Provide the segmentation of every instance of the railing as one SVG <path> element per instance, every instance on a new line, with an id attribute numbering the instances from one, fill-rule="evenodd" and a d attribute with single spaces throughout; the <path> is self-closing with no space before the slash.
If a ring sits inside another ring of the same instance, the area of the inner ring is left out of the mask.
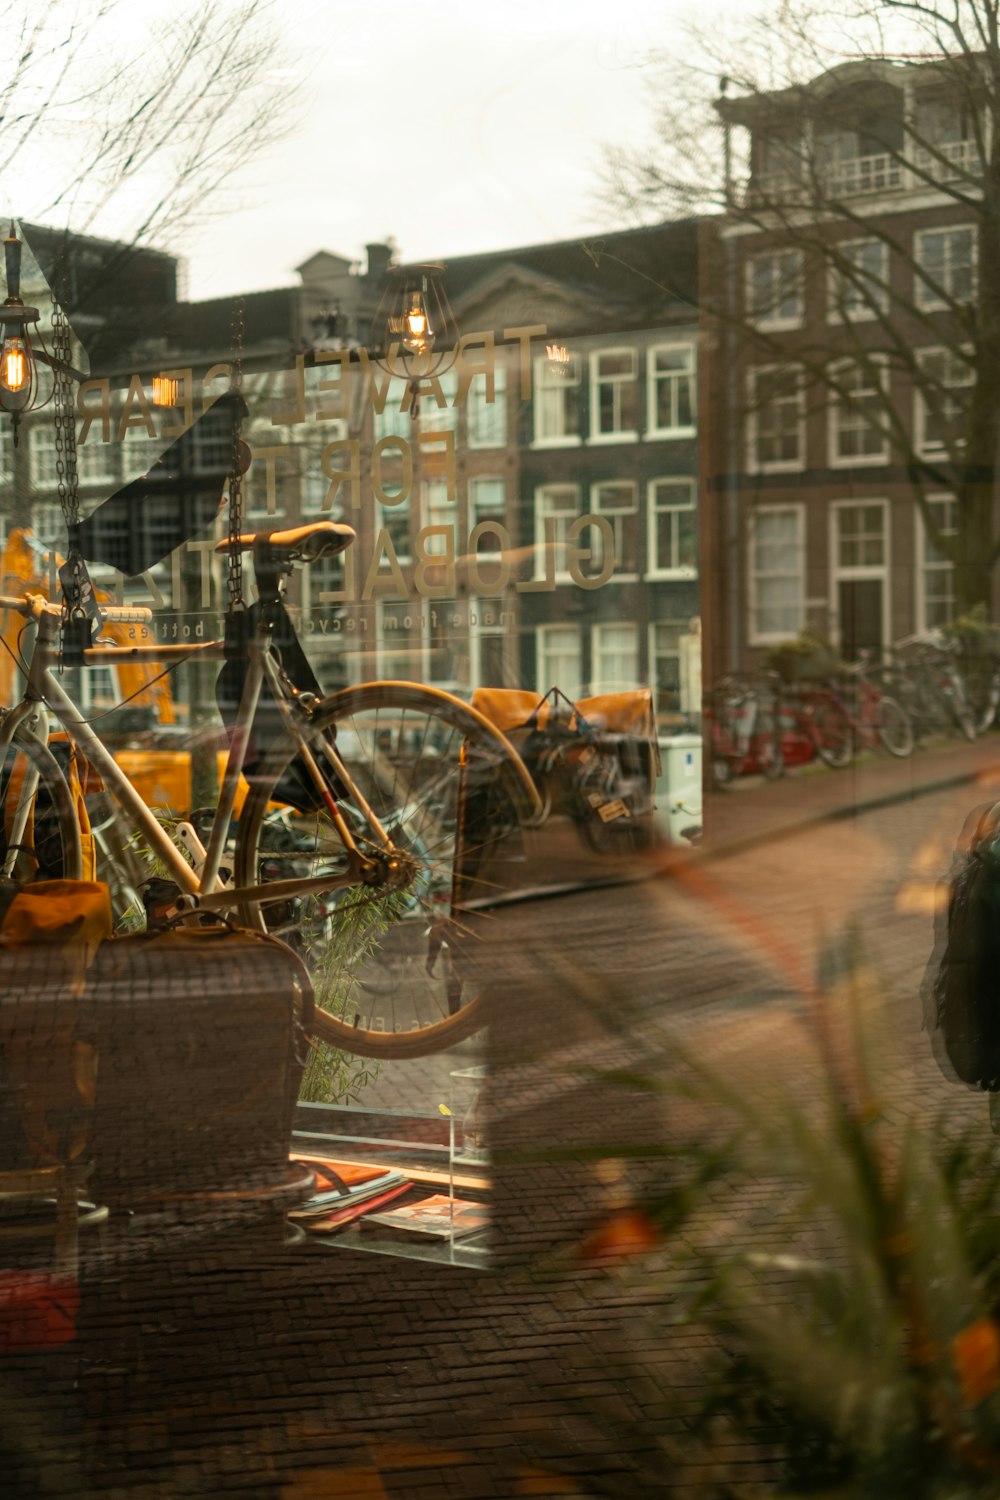
<path id="1" fill-rule="evenodd" d="M 881 192 L 899 188 L 902 184 L 902 165 L 897 158 L 887 153 L 873 155 L 834 158 L 827 164 L 823 173 L 826 188 L 829 192 L 842 196 Z"/>
<path id="2" fill-rule="evenodd" d="M 938 144 L 933 150 L 923 147 L 916 147 L 914 158 L 917 167 L 938 181 L 949 181 L 964 173 L 975 175 L 982 171 L 982 162 L 976 141 L 965 139 Z"/>

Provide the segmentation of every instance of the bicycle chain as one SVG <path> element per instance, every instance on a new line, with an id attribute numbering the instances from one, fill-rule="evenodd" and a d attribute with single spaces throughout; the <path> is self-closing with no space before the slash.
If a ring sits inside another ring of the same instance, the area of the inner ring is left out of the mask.
<path id="1" fill-rule="evenodd" d="M 242 552 L 238 544 L 242 532 L 243 498 L 244 445 L 242 441 L 242 356 L 245 334 L 245 302 L 241 297 L 234 302 L 231 320 L 231 340 L 232 350 L 230 380 L 230 391 L 233 395 L 232 458 L 229 480 L 229 508 L 228 512 L 229 538 L 227 576 L 228 612 L 233 613 L 244 610 Z"/>

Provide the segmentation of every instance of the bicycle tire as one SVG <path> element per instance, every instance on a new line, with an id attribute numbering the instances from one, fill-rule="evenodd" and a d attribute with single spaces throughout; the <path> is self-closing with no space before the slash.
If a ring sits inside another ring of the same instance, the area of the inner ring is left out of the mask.
<path id="1" fill-rule="evenodd" d="M 876 705 L 876 731 L 880 742 L 889 753 L 901 759 L 911 755 L 914 745 L 913 727 L 905 710 L 895 699 L 888 695 L 881 695 Z"/>
<path id="2" fill-rule="evenodd" d="M 311 722 L 310 745 L 315 748 L 333 729 L 339 754 L 383 828 L 413 861 L 413 877 L 403 890 L 360 886 L 340 887 L 317 899 L 248 905 L 240 913 L 246 924 L 278 935 L 300 948 L 316 988 L 315 1036 L 336 1048 L 372 1058 L 407 1059 L 442 1050 L 478 1031 L 487 1020 L 483 997 L 487 979 L 475 963 L 477 910 L 497 902 L 523 864 L 523 825 L 541 805 L 522 760 L 498 731 L 451 694 L 413 684 L 385 682 L 347 689 L 320 704 Z M 254 778 L 238 824 L 235 860 L 237 885 L 250 886 L 287 875 L 324 874 L 347 869 L 343 847 L 325 810 L 302 816 L 300 848 L 279 853 L 267 848 L 265 816 L 296 753 L 291 740 L 274 752 Z M 351 799 L 338 794 L 338 805 L 359 845 L 377 845 L 368 817 Z"/>
<path id="3" fill-rule="evenodd" d="M 12 741 L 0 754 L 0 874 L 24 886 L 45 879 L 81 879 L 83 872 L 81 833 L 68 783 L 56 759 L 49 748 L 22 726 L 15 730 Z M 15 848 L 9 841 L 14 826 L 25 776 L 30 768 L 38 777 L 30 819 Z"/>
<path id="4" fill-rule="evenodd" d="M 845 769 L 852 759 L 854 751 L 854 740 L 852 727 L 844 710 L 832 699 L 822 699 L 811 706 L 808 718 L 809 729 L 817 754 L 824 763 L 835 769 Z"/>

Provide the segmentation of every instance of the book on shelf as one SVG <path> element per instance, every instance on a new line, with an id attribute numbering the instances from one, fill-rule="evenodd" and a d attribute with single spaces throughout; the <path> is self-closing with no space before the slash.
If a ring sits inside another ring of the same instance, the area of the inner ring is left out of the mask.
<path id="1" fill-rule="evenodd" d="M 487 1205 L 469 1200 L 451 1199 L 446 1195 L 438 1194 L 382 1212 L 366 1215 L 360 1222 L 360 1231 L 365 1237 L 374 1236 L 420 1241 L 442 1241 L 476 1234 L 489 1226 L 489 1209 Z"/>
<path id="2" fill-rule="evenodd" d="M 362 1205 L 367 1202 L 384 1201 L 387 1193 L 394 1197 L 411 1185 L 404 1173 L 393 1168 L 373 1167 L 350 1162 L 299 1154 L 291 1159 L 297 1164 L 307 1166 L 313 1171 L 316 1181 L 316 1190 L 309 1199 L 289 1211 L 288 1218 L 310 1227 L 312 1220 L 326 1219 L 340 1209 Z"/>
<path id="3" fill-rule="evenodd" d="M 297 1220 L 301 1228 L 311 1234 L 326 1234 L 333 1233 L 358 1220 L 364 1221 L 364 1216 L 383 1207 L 409 1190 L 411 1184 L 406 1180 L 392 1187 L 358 1202 L 345 1203 L 324 1213 Z"/>

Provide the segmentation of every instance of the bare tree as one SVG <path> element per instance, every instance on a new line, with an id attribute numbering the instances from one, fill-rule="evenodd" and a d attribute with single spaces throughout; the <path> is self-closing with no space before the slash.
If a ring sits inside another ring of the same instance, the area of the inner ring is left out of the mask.
<path id="1" fill-rule="evenodd" d="M 184 223 L 219 211 L 234 202 L 230 186 L 242 164 L 283 135 L 297 114 L 293 101 L 278 91 L 280 55 L 273 0 L 209 0 L 168 11 L 152 5 L 139 14 L 122 0 L 54 0 L 42 7 L 25 0 L 9 0 L 4 12 L 4 61 L 0 66 L 0 179 L 5 183 L 8 210 L 25 219 L 145 244 Z"/>
<path id="2" fill-rule="evenodd" d="M 1000 0 L 859 0 L 838 12 L 792 0 L 777 9 L 688 40 L 682 64 L 660 58 L 653 71 L 660 103 L 650 150 L 608 155 L 611 192 L 643 217 L 699 212 L 718 225 L 760 231 L 762 244 L 788 247 L 787 280 L 772 275 L 769 286 L 728 283 L 719 243 L 702 268 L 702 311 L 746 365 L 765 364 L 801 382 L 810 401 L 846 413 L 859 431 L 860 453 L 888 443 L 896 469 L 905 476 L 934 548 L 953 565 L 958 612 L 990 605 L 1000 540 L 996 479 L 1000 409 Z M 913 222 L 904 220 L 923 192 L 923 205 L 950 205 L 956 225 L 968 226 L 969 261 L 959 266 L 942 239 L 916 254 Z M 775 331 L 773 312 L 802 273 L 822 282 L 830 302 L 824 327 L 806 322 L 797 336 Z M 956 498 L 948 526 L 928 498 L 943 491 Z"/>

